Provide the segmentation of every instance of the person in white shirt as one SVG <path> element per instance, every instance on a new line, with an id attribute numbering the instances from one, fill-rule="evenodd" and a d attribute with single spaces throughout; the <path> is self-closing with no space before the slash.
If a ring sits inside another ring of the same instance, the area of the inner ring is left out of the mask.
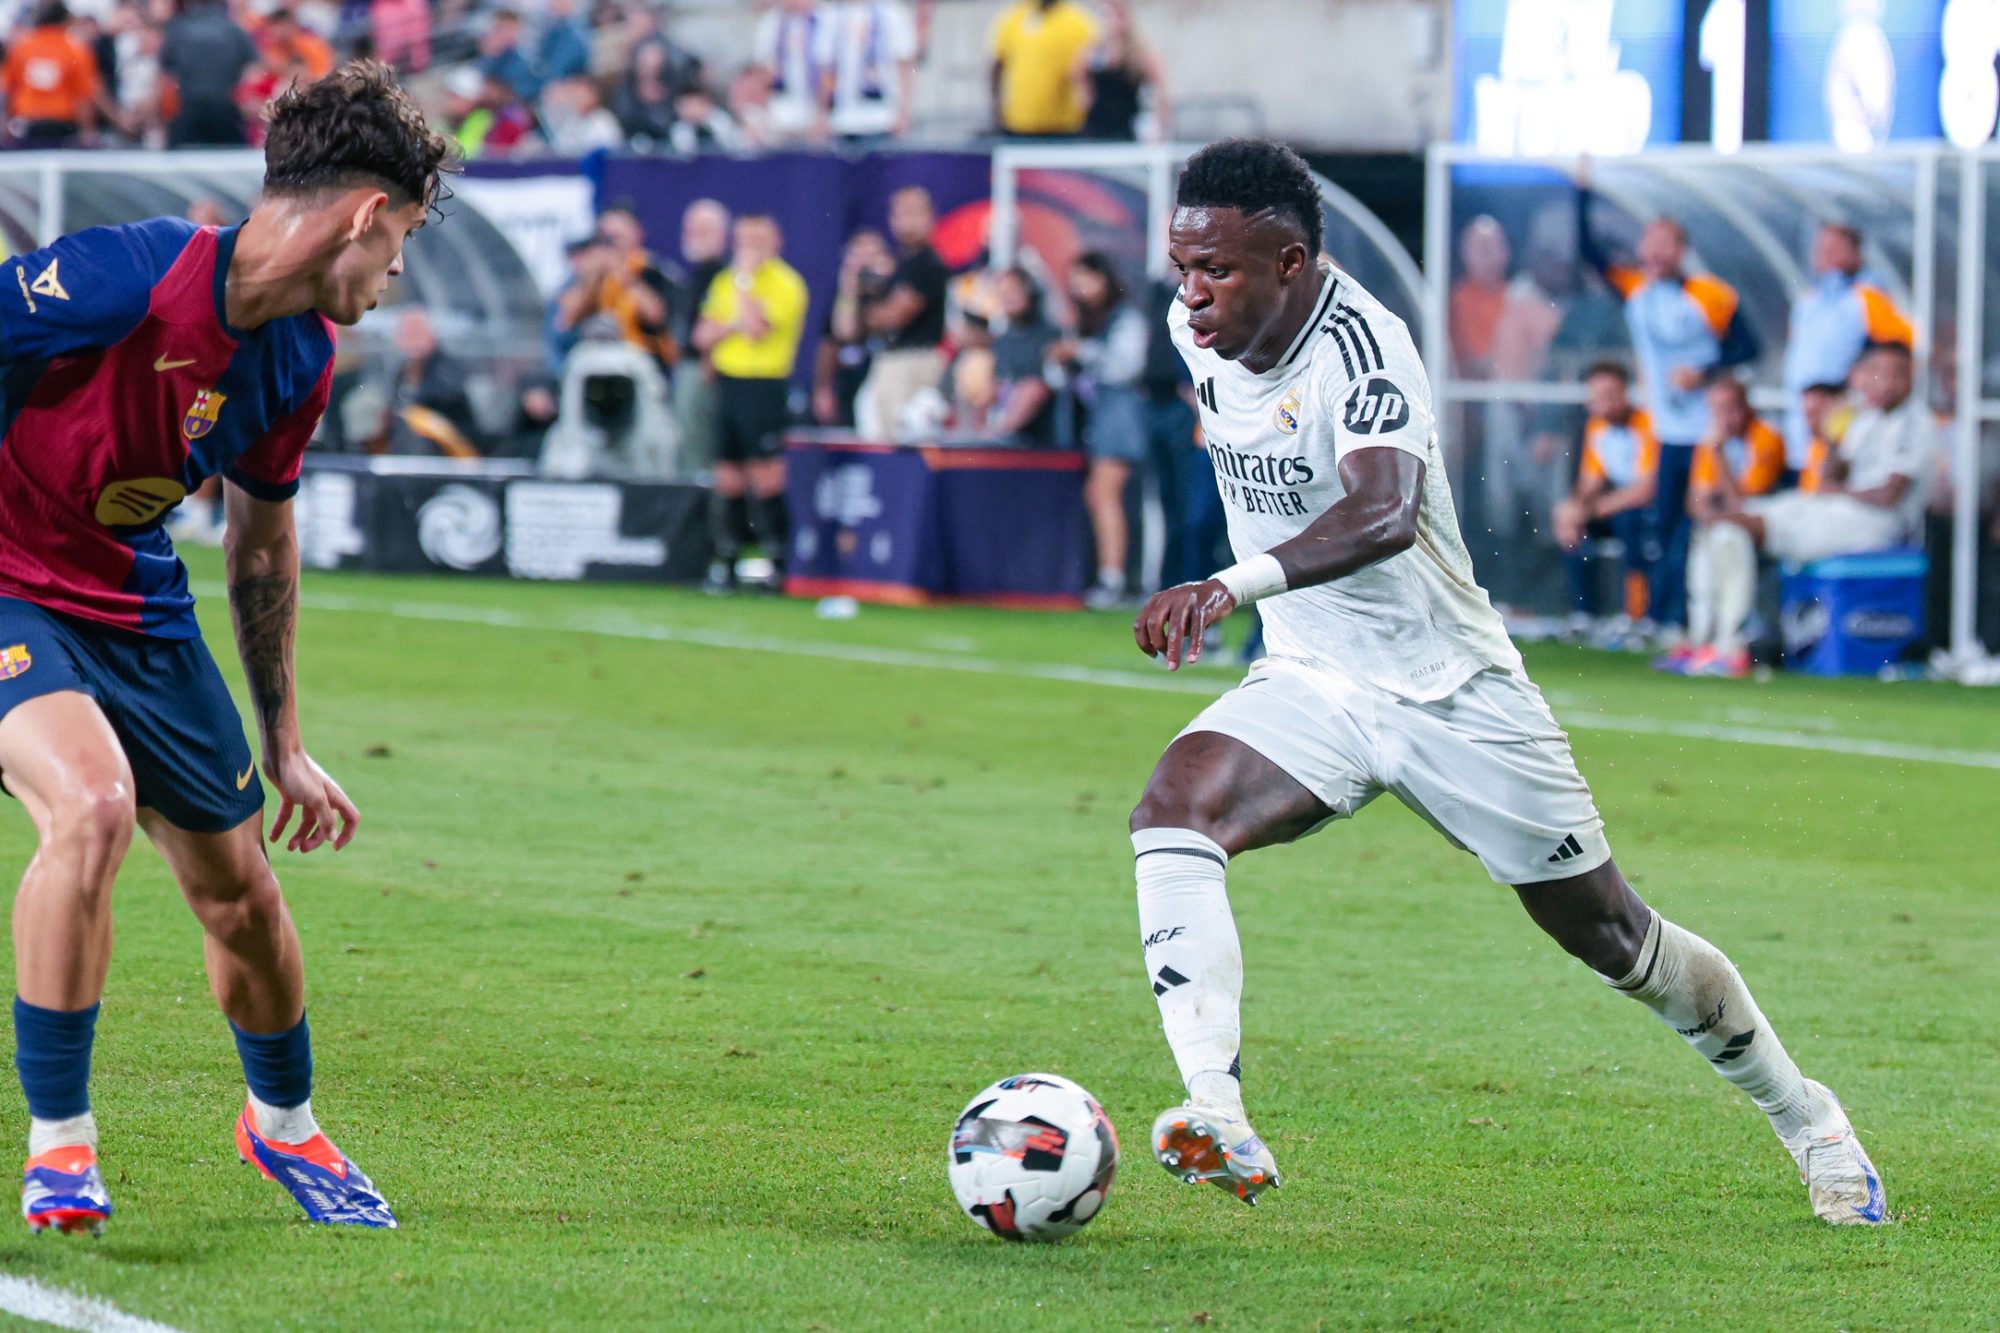
<path id="1" fill-rule="evenodd" d="M 1721 514 L 1704 529 L 1704 560 L 1690 564 L 1690 596 L 1713 606 L 1716 634 L 1736 652 L 1711 674 L 1742 676 L 1749 672 L 1748 654 L 1741 651 L 1742 629 L 1755 603 L 1758 549 L 1783 562 L 1803 563 L 1921 543 L 1925 509 L 1942 449 L 1939 427 L 1925 405 L 1914 397 L 1911 348 L 1899 342 L 1872 343 L 1857 363 L 1849 382 L 1865 406 L 1852 416 L 1815 489 L 1737 500 L 1731 493 Z"/>
<path id="2" fill-rule="evenodd" d="M 908 133 L 916 62 L 919 48 L 916 26 L 906 0 L 841 0 L 822 7 L 819 27 L 817 60 L 821 69 L 831 134 L 854 147 L 885 138 L 900 138 Z"/>
<path id="3" fill-rule="evenodd" d="M 1347 274 L 1321 261 L 1321 200 L 1310 172 L 1293 151 L 1263 139 L 1213 144 L 1189 159 L 1180 179 L 1168 253 L 1181 286 L 1168 323 L 1193 381 L 1238 564 L 1151 597 L 1133 627 L 1138 648 L 1173 669 L 1199 656 L 1204 632 L 1243 603 L 1260 602 L 1270 654 L 1169 744 L 1131 818 L 1144 964 L 1188 1098 L 1158 1117 L 1149 1140 L 1161 1164 L 1185 1182 L 1209 1182 L 1248 1202 L 1279 1183 L 1274 1157 L 1243 1112 L 1240 1058 L 1243 961 L 1225 884 L 1230 857 L 1301 837 L 1391 792 L 1515 891 L 1534 922 L 1611 986 L 1652 1010 L 1761 1109 L 1799 1167 L 1816 1214 L 1832 1223 L 1885 1221 L 1882 1184 L 1833 1094 L 1802 1076 L 1729 960 L 1710 943 L 1659 916 L 1638 897 L 1613 863 L 1601 820 L 1567 742 L 1476 580 L 1459 532 L 1424 373 L 1407 328 Z"/>
<path id="4" fill-rule="evenodd" d="M 771 91 L 764 120 L 769 143 L 823 142 L 829 133 L 824 103 L 823 30 L 829 22 L 831 5 L 815 0 L 779 0 L 758 22 L 754 42 L 755 62 L 769 72 Z"/>

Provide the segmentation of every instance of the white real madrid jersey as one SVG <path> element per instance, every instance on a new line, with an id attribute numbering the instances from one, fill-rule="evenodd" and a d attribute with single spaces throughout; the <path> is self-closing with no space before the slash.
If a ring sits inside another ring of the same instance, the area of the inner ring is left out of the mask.
<path id="1" fill-rule="evenodd" d="M 1266 598 L 1258 604 L 1270 655 L 1310 663 L 1413 700 L 1439 700 L 1488 666 L 1522 670 L 1521 659 L 1473 572 L 1460 530 L 1435 430 L 1428 382 L 1406 326 L 1345 273 L 1323 264 L 1321 292 L 1312 316 L 1281 360 L 1261 375 L 1196 346 L 1187 327 L 1188 309 L 1176 298 L 1168 315 L 1172 339 L 1192 374 L 1207 448 L 1226 510 L 1231 547 L 1240 561 L 1296 537 L 1345 495 L 1337 464 L 1355 449 L 1389 447 L 1412 453 L 1426 463 L 1415 545 L 1395 556 L 1331 582 Z"/>

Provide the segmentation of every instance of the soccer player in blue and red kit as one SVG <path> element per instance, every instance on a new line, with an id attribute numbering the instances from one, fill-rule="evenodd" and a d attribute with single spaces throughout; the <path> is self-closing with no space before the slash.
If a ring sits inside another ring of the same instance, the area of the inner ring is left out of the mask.
<path id="1" fill-rule="evenodd" d="M 226 479 L 227 577 L 235 634 L 261 739 L 262 771 L 282 802 L 269 837 L 303 853 L 352 839 L 357 809 L 302 747 L 292 663 L 300 560 L 291 505 L 306 444 L 328 403 L 336 324 L 355 324 L 401 269 L 404 239 L 427 220 L 452 154 L 381 65 L 355 64 L 278 97 L 269 113 L 264 193 L 245 223 L 223 230 L 167 219 L 79 233 L 0 266 L 0 780 L 32 816 L 40 841 L 14 901 L 16 1063 L 32 1119 L 22 1209 L 33 1230 L 99 1231 L 113 1210 L 98 1168 L 88 1085 L 93 1037 L 112 944 L 111 890 L 136 824 L 159 849 L 203 928 L 210 985 L 233 1030 L 250 1095 L 234 1129 L 238 1153 L 285 1187 L 315 1221 L 394 1227 L 392 1212 L 369 1180 L 318 1129 L 310 1104 L 312 1065 L 299 940 L 262 844 L 264 793 L 234 706 L 197 629 L 186 574 L 161 526 L 174 504 L 212 475 Z"/>

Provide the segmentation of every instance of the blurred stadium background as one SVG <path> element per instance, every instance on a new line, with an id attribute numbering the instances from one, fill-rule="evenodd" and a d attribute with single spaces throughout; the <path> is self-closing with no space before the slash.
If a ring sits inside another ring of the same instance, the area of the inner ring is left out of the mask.
<path id="1" fill-rule="evenodd" d="M 1685 228 L 1688 271 L 1727 283 L 1754 350 L 1733 366 L 1757 415 L 1794 435 L 1799 382 L 1801 295 L 1826 288 L 1815 238 L 1828 223 L 1853 229 L 1863 283 L 1907 323 L 1914 392 L 1937 430 L 1923 513 L 1882 564 L 1762 587 L 1752 646 L 1769 663 L 1991 680 L 2000 623 L 1995 533 L 2000 461 L 2000 296 L 1981 261 L 2000 186 L 1994 131 L 2000 6 L 1989 0 L 1379 0 L 1350 4 L 952 0 L 524 0 L 303 0 L 46 0 L 9 6 L 0 241 L 16 252 L 80 227 L 173 212 L 224 223 L 242 216 L 258 185 L 257 110 L 278 89 L 354 53 L 390 60 L 470 159 L 443 224 L 419 234 L 391 301 L 343 339 L 335 405 L 322 425 L 301 510 L 317 566 L 771 586 L 822 599 L 1113 606 L 1216 565 L 1221 522 L 1177 367 L 1161 340 L 1165 225 L 1176 165 L 1194 145 L 1232 133 L 1267 133 L 1299 146 L 1323 178 L 1330 253 L 1407 320 L 1426 351 L 1468 541 L 1518 633 L 1649 649 L 1672 635 L 1680 554 L 1660 531 L 1587 536 L 1588 567 L 1566 558 L 1552 515 L 1583 466 L 1585 370 L 1635 355 L 1618 296 L 1578 245 L 1581 192 L 1599 245 L 1617 252 L 1661 215 Z M 749 374 L 699 347 L 703 308 L 731 285 L 729 217 L 768 213 L 808 294 L 792 346 L 783 327 Z M 784 383 L 784 462 L 719 470 L 740 508 L 716 501 L 718 448 L 771 422 L 735 380 Z M 891 201 L 916 188 L 928 241 L 896 232 Z M 180 518 L 186 538 L 213 537 L 214 519 L 197 501 Z M 1793 438 L 1785 485 L 1810 478 L 1804 438 Z M 887 293 L 931 290 L 914 316 Z M 1858 387 L 1821 442 L 1865 406 Z M 1628 591 L 1618 571 L 1637 564 L 1651 587 Z"/>

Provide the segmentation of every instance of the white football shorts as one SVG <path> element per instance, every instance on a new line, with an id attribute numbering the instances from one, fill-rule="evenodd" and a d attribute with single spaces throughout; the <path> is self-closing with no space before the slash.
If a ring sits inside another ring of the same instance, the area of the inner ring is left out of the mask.
<path id="1" fill-rule="evenodd" d="M 1601 818 L 1574 761 L 1567 736 L 1555 722 L 1538 688 L 1524 676 L 1500 667 L 1484 670 L 1447 697 L 1428 703 L 1414 702 L 1324 669 L 1285 659 L 1267 658 L 1254 663 L 1243 683 L 1210 705 L 1181 734 L 1215 732 L 1245 743 L 1303 785 L 1340 818 L 1348 818 L 1384 791 L 1391 792 L 1456 846 L 1476 855 L 1494 881 L 1512 885 L 1568 878 L 1595 869 L 1611 857 Z"/>

